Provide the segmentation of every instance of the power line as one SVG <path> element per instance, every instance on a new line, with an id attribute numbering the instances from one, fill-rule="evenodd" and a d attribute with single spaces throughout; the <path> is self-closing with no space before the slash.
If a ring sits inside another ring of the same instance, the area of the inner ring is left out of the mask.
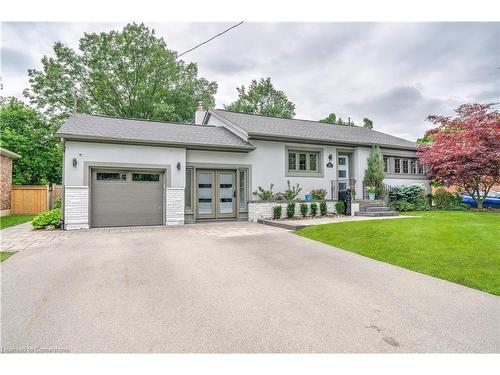
<path id="1" fill-rule="evenodd" d="M 197 45 L 190 49 L 185 51 L 177 56 L 178 57 L 180 57 L 190 52 L 207 43 L 216 38 L 241 25 L 241 24 L 245 22 L 243 21 L 236 24 L 234 25 L 216 35 L 205 41 Z"/>

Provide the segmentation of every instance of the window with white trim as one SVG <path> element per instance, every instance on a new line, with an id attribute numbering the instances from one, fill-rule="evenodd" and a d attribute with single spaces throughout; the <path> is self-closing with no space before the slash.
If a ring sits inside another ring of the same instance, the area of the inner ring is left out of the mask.
<path id="1" fill-rule="evenodd" d="M 287 158 L 288 162 L 288 172 L 301 173 L 301 172 L 310 173 L 319 173 L 319 164 L 320 152 L 318 151 L 288 150 L 288 154 Z"/>

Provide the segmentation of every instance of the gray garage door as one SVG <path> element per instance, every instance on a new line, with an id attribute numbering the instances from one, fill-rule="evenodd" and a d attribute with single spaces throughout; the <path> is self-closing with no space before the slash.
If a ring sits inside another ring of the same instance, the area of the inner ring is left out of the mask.
<path id="1" fill-rule="evenodd" d="M 163 212 L 164 202 L 163 185 L 164 173 L 157 171 L 102 170 L 92 170 L 91 195 L 91 227 L 129 226 L 158 225 L 163 225 Z"/>

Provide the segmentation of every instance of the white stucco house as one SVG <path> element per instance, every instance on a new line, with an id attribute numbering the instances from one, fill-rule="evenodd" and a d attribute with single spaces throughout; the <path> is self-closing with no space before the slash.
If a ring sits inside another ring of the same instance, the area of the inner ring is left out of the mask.
<path id="1" fill-rule="evenodd" d="M 384 182 L 389 185 L 419 183 L 429 190 L 429 183 L 416 159 L 416 143 L 362 127 L 333 125 L 313 121 L 274 118 L 215 109 L 206 111 L 200 108 L 195 113 L 195 124 L 180 124 L 79 114 L 72 115 L 61 127 L 57 133 L 64 143 L 64 162 L 63 173 L 64 195 L 63 215 L 65 229 L 97 227 L 142 225 L 172 225 L 211 220 L 248 220 L 252 215 L 252 201 L 259 199 L 253 193 L 260 186 L 267 188 L 273 183 L 275 192 L 285 191 L 288 179 L 292 184 L 299 183 L 302 188 L 301 195 L 314 189 L 322 188 L 328 191 L 327 199 L 334 200 L 349 187 L 354 187 L 358 195 L 363 191 L 362 182 L 372 144 L 380 145 L 384 156 L 386 177 Z"/>

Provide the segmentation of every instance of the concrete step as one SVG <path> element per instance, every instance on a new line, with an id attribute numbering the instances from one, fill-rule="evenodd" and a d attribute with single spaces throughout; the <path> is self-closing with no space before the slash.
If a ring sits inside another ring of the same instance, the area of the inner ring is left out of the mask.
<path id="1" fill-rule="evenodd" d="M 369 211 L 357 211 L 359 212 L 355 212 L 355 216 L 374 217 L 382 217 L 395 216 L 399 216 L 399 212 L 397 211 L 375 211 L 377 212 Z"/>
<path id="2" fill-rule="evenodd" d="M 366 206 L 364 207 L 360 207 L 360 211 L 368 212 L 385 211 L 389 211 L 393 210 L 389 207 L 383 206 Z"/>

